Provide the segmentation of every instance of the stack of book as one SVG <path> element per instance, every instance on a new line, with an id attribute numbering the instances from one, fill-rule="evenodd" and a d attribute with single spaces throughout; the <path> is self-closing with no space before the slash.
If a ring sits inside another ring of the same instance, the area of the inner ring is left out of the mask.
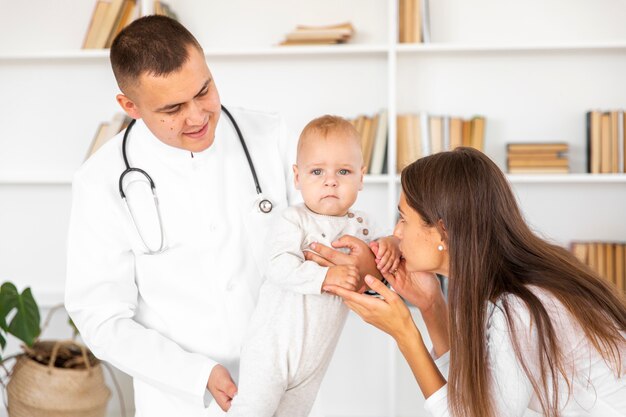
<path id="1" fill-rule="evenodd" d="M 116 35 L 127 25 L 137 17 L 137 13 L 136 0 L 98 0 L 95 5 L 82 47 L 84 49 L 96 49 L 109 48 Z"/>
<path id="2" fill-rule="evenodd" d="M 86 160 L 92 155 L 105 143 L 127 127 L 132 119 L 123 112 L 117 112 L 110 121 L 100 123 L 87 151 L 85 159 Z"/>
<path id="3" fill-rule="evenodd" d="M 460 117 L 444 115 L 433 115 L 423 112 L 419 114 L 406 114 L 397 116 L 397 171 L 400 172 L 406 166 L 419 158 L 443 151 L 448 151 L 460 146 L 472 147 L 484 152 L 484 143 L 486 119 L 482 116 L 475 116 L 469 119 L 464 119 Z"/>
<path id="4" fill-rule="evenodd" d="M 507 164 L 508 172 L 512 174 L 541 173 L 569 173 L 568 143 L 512 143 L 507 145 Z"/>
<path id="5" fill-rule="evenodd" d="M 586 113 L 587 137 L 587 172 L 592 173 L 622 173 L 626 172 L 626 130 L 623 128 L 626 123 L 626 113 L 622 110 L 603 111 L 593 110 Z"/>
<path id="6" fill-rule="evenodd" d="M 571 245 L 571 251 L 577 258 L 610 282 L 614 284 L 620 294 L 624 295 L 626 288 L 626 243 L 602 242 L 573 242 Z"/>
<path id="7" fill-rule="evenodd" d="M 378 175 L 386 173 L 386 162 L 388 135 L 388 123 L 387 110 L 383 110 L 372 116 L 360 115 L 355 118 L 349 120 L 360 134 L 364 161 L 367 168 L 366 174 Z"/>
<path id="8" fill-rule="evenodd" d="M 400 43 L 426 43 L 430 42 L 429 0 L 398 0 L 398 6 L 399 10 L 398 19 L 398 26 L 399 30 L 398 37 Z"/>
<path id="9" fill-rule="evenodd" d="M 168 4 L 163 2 L 159 0 L 155 0 L 154 3 L 154 14 L 157 15 L 161 15 L 169 17 L 175 20 L 179 20 L 177 15 Z"/>
<path id="10" fill-rule="evenodd" d="M 353 25 L 348 22 L 338 24 L 323 26 L 312 26 L 298 25 L 295 30 L 288 33 L 279 45 L 319 45 L 345 43 L 351 39 L 355 31 Z"/>

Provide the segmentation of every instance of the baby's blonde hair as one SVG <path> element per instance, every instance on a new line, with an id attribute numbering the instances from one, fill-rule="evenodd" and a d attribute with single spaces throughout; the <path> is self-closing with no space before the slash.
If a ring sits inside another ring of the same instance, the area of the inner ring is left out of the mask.
<path id="1" fill-rule="evenodd" d="M 361 147 L 361 138 L 358 132 L 352 124 L 347 120 L 339 116 L 331 115 L 324 115 L 310 121 L 303 129 L 300 135 L 297 150 L 298 154 L 299 154 L 304 142 L 309 139 L 317 139 L 321 138 L 326 139 L 331 132 L 341 134 L 345 137 L 355 140 L 357 144 Z"/>

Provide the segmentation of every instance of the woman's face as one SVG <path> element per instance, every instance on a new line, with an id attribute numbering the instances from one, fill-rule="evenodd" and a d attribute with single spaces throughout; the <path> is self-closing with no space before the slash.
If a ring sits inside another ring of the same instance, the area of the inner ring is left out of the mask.
<path id="1" fill-rule="evenodd" d="M 406 263 L 406 268 L 408 272 L 433 272 L 448 276 L 449 264 L 448 248 L 441 235 L 436 227 L 428 226 L 417 212 L 408 205 L 404 193 L 401 193 L 399 205 L 400 218 L 394 229 L 394 235 L 400 239 L 400 248 L 405 259 Z M 440 251 L 438 247 L 443 248 Z"/>

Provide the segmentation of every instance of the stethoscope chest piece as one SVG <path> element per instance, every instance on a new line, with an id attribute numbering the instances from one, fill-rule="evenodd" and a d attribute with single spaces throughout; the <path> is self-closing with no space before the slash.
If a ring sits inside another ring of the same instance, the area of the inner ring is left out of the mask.
<path id="1" fill-rule="evenodd" d="M 273 204 L 269 200 L 264 198 L 259 203 L 258 207 L 261 212 L 266 214 L 271 212 L 273 208 Z"/>

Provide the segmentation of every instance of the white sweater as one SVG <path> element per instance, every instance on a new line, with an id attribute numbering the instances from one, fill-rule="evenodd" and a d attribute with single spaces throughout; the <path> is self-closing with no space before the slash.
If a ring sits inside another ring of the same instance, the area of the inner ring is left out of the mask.
<path id="1" fill-rule="evenodd" d="M 568 377 L 573 376 L 572 392 L 568 399 L 567 383 L 560 378 L 559 387 L 560 417 L 586 416 L 599 417 L 626 417 L 626 349 L 621 349 L 622 361 L 621 378 L 616 378 L 614 371 L 608 366 L 586 338 L 581 328 L 558 300 L 545 291 L 533 287 L 533 292 L 539 297 L 551 318 L 564 353 L 565 369 L 572 370 Z M 499 417 L 512 417 L 523 416 L 527 408 L 541 414 L 541 407 L 530 381 L 518 361 L 515 353 L 501 299 L 494 304 L 490 303 L 487 324 L 488 362 L 496 410 L 495 415 Z M 539 374 L 539 365 L 536 357 L 537 331 L 531 323 L 530 313 L 522 300 L 515 296 L 509 295 L 507 299 L 516 324 L 521 351 L 535 379 Z M 451 415 L 448 408 L 447 385 L 445 385 L 426 400 L 425 407 L 433 416 L 442 417 Z M 441 372 L 447 380 L 449 366 L 449 352 L 435 361 Z"/>

